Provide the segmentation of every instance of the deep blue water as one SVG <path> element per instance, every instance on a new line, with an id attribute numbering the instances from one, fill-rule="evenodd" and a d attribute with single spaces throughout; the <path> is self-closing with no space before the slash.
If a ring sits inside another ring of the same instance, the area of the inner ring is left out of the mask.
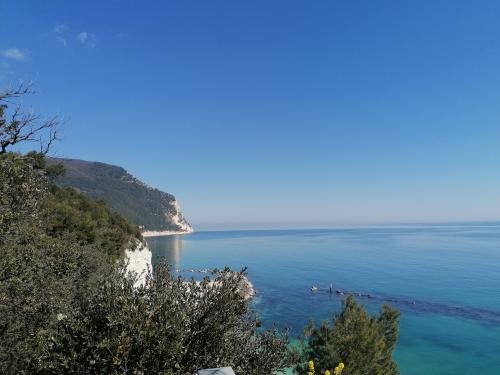
<path id="1" fill-rule="evenodd" d="M 154 264 L 161 256 L 178 268 L 221 268 L 228 266 L 234 269 L 248 267 L 249 276 L 258 293 L 254 305 L 265 324 L 291 328 L 293 335 L 298 335 L 309 319 L 328 319 L 340 308 L 341 297 L 326 292 L 331 283 L 338 289 L 369 293 L 373 298 L 359 297 L 370 311 L 377 311 L 382 303 L 387 302 L 402 311 L 400 338 L 395 356 L 402 374 L 500 374 L 500 226 L 428 226 L 361 228 L 322 230 L 294 230 L 199 232 L 181 237 L 158 237 L 148 239 L 153 255 Z M 310 285 L 315 285 L 321 290 L 314 295 L 309 291 Z"/>

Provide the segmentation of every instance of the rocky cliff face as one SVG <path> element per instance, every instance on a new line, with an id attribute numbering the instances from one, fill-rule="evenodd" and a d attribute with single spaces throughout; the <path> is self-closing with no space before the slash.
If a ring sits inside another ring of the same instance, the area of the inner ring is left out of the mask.
<path id="1" fill-rule="evenodd" d="M 130 222 L 138 225 L 146 231 L 192 232 L 192 227 L 183 217 L 179 204 L 173 195 L 151 187 L 131 175 L 121 167 L 98 162 L 93 162 L 71 159 L 49 158 L 48 163 L 62 163 L 66 170 L 65 176 L 55 179 L 56 184 L 63 187 L 71 187 L 92 198 L 105 201 L 111 209 L 124 216 Z"/>
<path id="2" fill-rule="evenodd" d="M 127 273 L 132 273 L 136 279 L 135 286 L 141 286 L 145 284 L 148 272 L 153 272 L 152 258 L 152 254 L 147 244 L 147 243 L 136 240 L 131 244 L 130 248 L 126 249 L 125 254 L 125 259 L 127 267 Z"/>

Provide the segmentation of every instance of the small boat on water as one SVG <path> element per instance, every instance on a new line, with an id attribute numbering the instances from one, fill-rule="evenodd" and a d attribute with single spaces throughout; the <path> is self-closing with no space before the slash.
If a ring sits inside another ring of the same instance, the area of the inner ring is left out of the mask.
<path id="1" fill-rule="evenodd" d="M 313 285 L 310 289 L 312 293 L 314 293 L 318 291 L 318 288 L 317 287 Z"/>

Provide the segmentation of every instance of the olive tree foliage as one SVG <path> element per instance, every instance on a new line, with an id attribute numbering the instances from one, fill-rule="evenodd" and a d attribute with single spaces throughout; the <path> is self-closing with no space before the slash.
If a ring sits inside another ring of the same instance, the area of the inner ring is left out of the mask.
<path id="1" fill-rule="evenodd" d="M 40 353 L 43 334 L 51 331 L 57 314 L 65 312 L 75 297 L 92 281 L 94 275 L 108 267 L 105 261 L 104 254 L 97 249 L 76 241 L 74 233 L 62 233 L 58 238 L 47 235 L 45 224 L 47 213 L 42 209 L 49 193 L 49 181 L 50 169 L 44 167 L 43 156 L 37 152 L 24 155 L 9 152 L 0 155 L 0 360 L 0 374 L 32 373 L 28 369 L 41 361 Z"/>
<path id="2" fill-rule="evenodd" d="M 287 365 L 287 338 L 274 330 L 258 331 L 255 317 L 237 287 L 244 274 L 227 270 L 220 273 L 211 282 L 207 278 L 200 282 L 173 277 L 169 272 L 167 266 L 163 264 L 156 269 L 154 274 L 149 274 L 143 287 L 135 288 L 133 278 L 125 276 L 123 268 L 114 271 L 111 276 L 101 276 L 98 288 L 90 289 L 57 324 L 57 329 L 46 344 L 46 367 L 43 371 L 89 374 L 194 374 L 198 369 L 231 365 L 237 374 L 271 374 Z"/>
<path id="3" fill-rule="evenodd" d="M 272 330 L 262 331 L 258 329 L 257 318 L 239 289 L 244 273 L 226 270 L 216 274 L 211 281 L 207 278 L 200 282 L 173 277 L 164 263 L 158 266 L 153 274 L 148 274 L 145 286 L 136 288 L 135 277 L 127 274 L 123 263 L 117 267 L 104 261 L 103 255 L 91 247 L 81 247 L 63 238 L 53 239 L 34 236 L 24 243 L 2 249 L 0 266 L 0 374 L 62 374 L 66 373 L 95 374 L 195 374 L 197 369 L 222 366 L 232 366 L 237 374 L 271 374 L 289 365 L 287 334 Z"/>
<path id="4" fill-rule="evenodd" d="M 7 231 L 12 230 L 14 225 L 18 225 L 35 220 L 39 217 L 39 206 L 47 191 L 47 185 L 40 180 L 40 171 L 35 168 L 34 155 L 30 155 L 22 156 L 18 154 L 10 153 L 0 155 L 0 244 L 5 237 Z"/>
<path id="5" fill-rule="evenodd" d="M 348 296 L 343 302 L 342 309 L 339 314 L 334 315 L 332 322 L 324 322 L 317 327 L 312 321 L 305 329 L 301 344 L 302 348 L 302 358 L 295 368 L 298 374 L 308 374 L 307 362 L 313 359 L 316 369 L 323 371 L 329 370 L 332 374 L 334 369 L 340 362 L 344 363 L 343 375 L 398 375 L 399 371 L 391 355 L 395 349 L 399 332 L 399 312 L 385 304 L 378 316 L 370 316 L 364 307 L 356 302 L 353 296 Z"/>
<path id="6" fill-rule="evenodd" d="M 57 321 L 71 310 L 74 300 L 88 289 L 93 287 L 92 283 L 97 274 L 105 272 L 110 266 L 105 263 L 102 254 L 91 247 L 78 245 L 71 236 L 64 238 L 49 238 L 36 228 L 25 227 L 26 233 L 7 240 L 0 248 L 0 374 L 30 374 L 45 373 L 41 370 L 47 367 L 46 349 L 50 343 L 50 337 L 58 330 Z"/>

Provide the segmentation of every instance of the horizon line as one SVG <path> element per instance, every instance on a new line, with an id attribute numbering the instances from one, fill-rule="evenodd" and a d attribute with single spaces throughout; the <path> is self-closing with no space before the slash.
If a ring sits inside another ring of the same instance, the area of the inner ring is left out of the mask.
<path id="1" fill-rule="evenodd" d="M 232 226 L 229 224 L 210 224 L 200 225 L 199 231 L 194 224 L 194 232 L 211 232 L 234 231 L 261 231 L 284 230 L 325 230 L 365 228 L 394 227 L 446 227 L 459 226 L 482 227 L 491 227 L 500 226 L 500 220 L 474 220 L 472 221 L 467 221 L 417 222 L 403 222 L 373 223 L 345 224 L 319 225 L 313 226 L 301 225 L 291 225 L 274 223 L 270 226 L 263 223 L 250 224 L 250 223 Z"/>

